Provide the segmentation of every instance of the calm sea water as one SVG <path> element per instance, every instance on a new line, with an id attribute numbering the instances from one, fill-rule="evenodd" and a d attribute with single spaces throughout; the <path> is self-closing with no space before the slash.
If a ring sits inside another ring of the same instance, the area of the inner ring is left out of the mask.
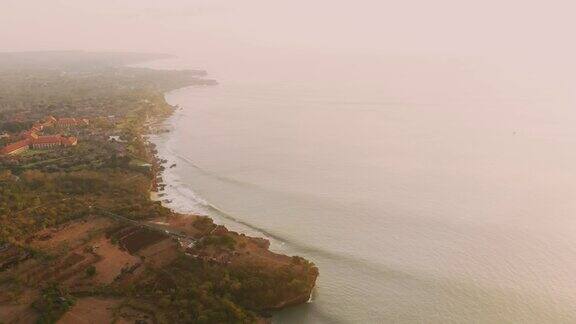
<path id="1" fill-rule="evenodd" d="M 167 193 L 174 209 L 207 214 L 234 229 L 270 238 L 276 251 L 304 256 L 317 264 L 321 275 L 311 303 L 276 314 L 276 323 L 571 323 L 576 322 L 576 112 L 570 76 L 530 65 L 506 66 L 482 62 L 404 60 L 378 64 L 378 69 L 349 65 L 346 74 L 330 68 L 292 74 L 273 70 L 251 74 L 222 73 L 218 87 L 192 87 L 169 93 L 167 100 L 182 107 L 166 124 L 171 131 L 155 138 L 162 155 L 178 166 L 166 171 Z"/>

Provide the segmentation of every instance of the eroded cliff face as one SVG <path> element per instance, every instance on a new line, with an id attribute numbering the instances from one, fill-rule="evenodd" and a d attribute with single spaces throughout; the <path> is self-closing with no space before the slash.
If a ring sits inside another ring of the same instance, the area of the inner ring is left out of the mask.
<path id="1" fill-rule="evenodd" d="M 270 242 L 266 239 L 247 236 L 227 229 L 223 226 L 214 224 L 210 218 L 202 216 L 186 215 L 173 215 L 153 222 L 167 230 L 174 231 L 195 239 L 195 242 L 183 242 L 182 246 L 186 256 L 225 269 L 230 274 L 246 281 L 242 286 L 234 285 L 233 290 L 245 299 L 242 303 L 250 309 L 258 311 L 273 311 L 307 302 L 312 294 L 319 272 L 317 266 L 301 257 L 283 255 L 270 251 Z"/>
<path id="2" fill-rule="evenodd" d="M 191 215 L 173 215 L 150 221 L 127 221 L 95 212 L 91 215 L 34 233 L 24 241 L 36 252 L 47 256 L 41 260 L 14 244 L 6 244 L 0 252 L 0 262 L 4 265 L 0 274 L 0 279 L 13 278 L 14 282 L 0 281 L 0 317 L 8 321 L 35 320 L 44 312 L 54 313 L 54 318 L 61 317 L 64 323 L 86 313 L 97 313 L 104 322 L 122 319 L 137 319 L 144 322 L 175 323 L 191 321 L 250 322 L 263 320 L 272 311 L 306 302 L 312 293 L 319 270 L 311 263 L 299 257 L 292 257 L 270 252 L 268 240 L 245 236 L 214 224 L 209 218 Z M 54 307 L 64 302 L 66 307 Z"/>

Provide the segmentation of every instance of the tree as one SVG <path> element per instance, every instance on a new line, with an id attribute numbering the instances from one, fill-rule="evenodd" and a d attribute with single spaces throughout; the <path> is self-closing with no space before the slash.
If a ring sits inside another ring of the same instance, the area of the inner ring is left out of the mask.
<path id="1" fill-rule="evenodd" d="M 96 275 L 96 269 L 94 265 L 92 265 L 87 268 L 86 268 L 85 272 L 87 277 L 94 277 L 92 276 Z"/>

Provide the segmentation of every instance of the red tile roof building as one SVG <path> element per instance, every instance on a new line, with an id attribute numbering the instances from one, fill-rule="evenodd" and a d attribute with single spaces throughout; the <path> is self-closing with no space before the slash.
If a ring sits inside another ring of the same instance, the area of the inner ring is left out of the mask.
<path id="1" fill-rule="evenodd" d="M 72 136 L 68 137 L 61 136 L 61 145 L 65 147 L 72 146 L 78 145 L 77 144 L 78 141 L 77 138 Z"/>
<path id="2" fill-rule="evenodd" d="M 48 116 L 42 123 L 37 123 L 29 130 L 21 133 L 20 136 L 21 140 L 10 144 L 0 149 L 0 155 L 14 155 L 25 151 L 30 148 L 37 149 L 44 149 L 58 147 L 67 147 L 77 145 L 78 139 L 73 136 L 54 135 L 44 136 L 40 136 L 36 133 L 44 128 L 42 127 L 48 127 L 54 124 L 64 127 L 73 127 L 81 125 L 88 125 L 89 121 L 86 119 L 62 118 L 58 120 L 52 116 Z"/>
<path id="3" fill-rule="evenodd" d="M 0 149 L 0 154 L 5 155 L 12 155 L 16 154 L 21 153 L 29 149 L 30 144 L 30 140 L 29 139 L 25 139 L 10 144 Z"/>
<path id="4" fill-rule="evenodd" d="M 57 147 L 62 146 L 66 147 L 71 146 L 75 146 L 77 143 L 77 139 L 74 137 L 67 137 L 60 135 L 52 135 L 50 136 L 39 136 L 38 138 L 31 140 L 31 144 L 34 149 L 40 149 Z"/>
<path id="5" fill-rule="evenodd" d="M 50 136 L 36 136 L 36 138 L 28 138 L 8 145 L 0 149 L 0 154 L 7 155 L 12 155 L 24 152 L 30 148 L 37 149 L 45 149 L 57 147 L 66 147 L 73 146 L 77 145 L 77 138 L 72 136 L 67 137 L 60 135 L 52 135 Z"/>
<path id="6" fill-rule="evenodd" d="M 70 127 L 77 126 L 78 123 L 75 118 L 60 118 L 56 123 L 57 126 L 62 127 Z"/>
<path id="7" fill-rule="evenodd" d="M 74 118 L 60 118 L 55 122 L 56 126 L 61 127 L 73 127 L 84 126 L 89 124 L 89 120 L 88 119 Z"/>
<path id="8" fill-rule="evenodd" d="M 21 136 L 25 139 L 34 140 L 32 139 L 37 139 L 39 136 L 35 133 L 36 132 L 31 130 L 29 131 L 23 132 Z"/>
<path id="9" fill-rule="evenodd" d="M 37 138 L 31 141 L 31 144 L 34 149 L 52 148 L 53 147 L 57 146 L 61 146 L 61 136 L 59 135 L 53 135 L 49 136 L 40 136 Z"/>

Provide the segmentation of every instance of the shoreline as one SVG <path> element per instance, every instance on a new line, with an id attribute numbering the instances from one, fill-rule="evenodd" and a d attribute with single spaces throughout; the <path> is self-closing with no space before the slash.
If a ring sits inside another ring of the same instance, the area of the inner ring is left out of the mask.
<path id="1" fill-rule="evenodd" d="M 173 186 L 165 178 L 165 173 L 174 167 L 173 161 L 176 157 L 162 155 L 158 148 L 160 144 L 158 141 L 162 135 L 168 135 L 174 132 L 174 124 L 167 127 L 166 123 L 175 115 L 180 108 L 179 103 L 174 105 L 166 101 L 166 96 L 173 91 L 177 91 L 194 87 L 193 85 L 163 92 L 164 100 L 173 108 L 169 115 L 153 117 L 158 119 L 152 121 L 147 125 L 148 131 L 144 133 L 144 140 L 148 147 L 152 149 L 151 156 L 152 160 L 151 163 L 154 167 L 154 180 L 149 192 L 150 201 L 158 202 L 173 213 L 180 216 L 192 218 L 199 217 L 206 217 L 219 227 L 223 228 L 230 233 L 236 234 L 240 236 L 255 240 L 261 240 L 265 242 L 267 251 L 272 254 L 290 258 L 295 257 L 282 254 L 282 251 L 273 251 L 276 249 L 271 249 L 271 241 L 275 241 L 259 230 L 248 225 L 237 222 L 230 218 L 228 223 L 219 219 L 218 224 L 215 220 L 214 216 L 207 212 L 203 213 L 196 211 L 191 211 L 177 210 L 171 204 L 175 198 L 173 193 L 168 192 L 166 188 Z M 274 312 L 304 304 L 313 302 L 313 297 L 317 292 L 316 282 L 318 275 L 317 269 L 316 274 L 312 280 L 313 284 L 306 295 L 296 296 L 284 301 L 278 305 L 268 309 L 269 311 Z M 250 235 L 255 234 L 259 236 L 247 236 L 246 231 L 238 232 L 229 230 L 230 222 L 234 222 L 237 227 L 247 227 L 251 229 Z M 273 315 L 272 313 L 267 316 L 259 318 L 258 323 L 272 323 Z M 217 210 L 215 206 L 208 205 Z M 167 167 L 163 166 L 173 164 Z"/>
<path id="2" fill-rule="evenodd" d="M 7 171 L 0 172 L 3 195 L 19 198 L 3 201 L 0 207 L 6 212 L 0 236 L 0 316 L 3 321 L 16 322 L 24 315 L 31 321 L 55 322 L 62 318 L 70 323 L 71 316 L 90 310 L 100 313 L 101 323 L 130 319 L 145 323 L 174 323 L 197 322 L 224 323 L 260 323 L 269 321 L 273 311 L 308 301 L 319 274 L 318 268 L 308 260 L 271 251 L 269 240 L 232 231 L 200 213 L 180 213 L 164 199 L 168 166 L 163 152 L 158 152 L 153 135 L 162 132 L 167 119 L 175 114 L 177 107 L 166 102 L 166 94 L 173 90 L 207 83 L 191 70 L 162 71 L 147 68 L 135 69 L 115 65 L 113 70 L 104 63 L 80 74 L 59 74 L 57 66 L 49 77 L 51 87 L 42 93 L 31 92 L 20 108 L 8 115 L 16 126 L 28 129 L 28 124 L 51 118 L 36 112 L 37 100 L 52 100 L 47 112 L 59 116 L 89 116 L 92 121 L 69 131 L 80 139 L 78 146 L 50 150 L 38 155 L 3 156 L 0 161 Z M 34 78 L 13 76 L 15 87 L 30 91 Z M 41 68 L 29 73 L 46 77 Z M 17 139 L 17 129 L 8 135 Z M 6 100 L 23 100 L 17 96 Z M 77 90 L 76 97 L 68 95 Z"/>
<path id="3" fill-rule="evenodd" d="M 167 141 L 161 144 L 166 138 L 161 138 L 174 132 L 175 124 L 169 123 L 171 118 L 177 117 L 177 113 L 185 109 L 178 103 L 171 103 L 166 101 L 168 105 L 175 108 L 168 116 L 164 116 L 150 124 L 151 132 L 144 134 L 146 137 L 146 142 L 152 144 L 156 150 L 157 161 L 167 161 L 161 164 L 166 165 L 159 175 L 162 180 L 162 184 L 163 190 L 156 192 L 151 192 L 151 200 L 160 202 L 165 207 L 177 213 L 184 214 L 190 214 L 208 216 L 217 223 L 238 232 L 264 238 L 271 241 L 272 250 L 277 253 L 287 253 L 282 248 L 285 242 L 264 230 L 236 218 L 212 203 L 206 200 L 195 191 L 193 187 L 188 184 L 183 182 L 180 186 L 176 186 L 171 182 L 180 180 L 180 176 L 174 172 L 182 163 L 185 158 L 177 155 L 161 151 L 172 151 L 167 148 Z M 196 208 L 189 206 L 173 206 L 179 199 L 196 205 Z M 173 92 L 195 87 L 195 85 L 180 88 L 167 91 L 163 93 L 165 101 L 167 96 Z M 170 183 L 165 176 L 169 173 L 174 178 Z M 183 193 L 178 189 L 184 189 L 190 193 Z"/>

